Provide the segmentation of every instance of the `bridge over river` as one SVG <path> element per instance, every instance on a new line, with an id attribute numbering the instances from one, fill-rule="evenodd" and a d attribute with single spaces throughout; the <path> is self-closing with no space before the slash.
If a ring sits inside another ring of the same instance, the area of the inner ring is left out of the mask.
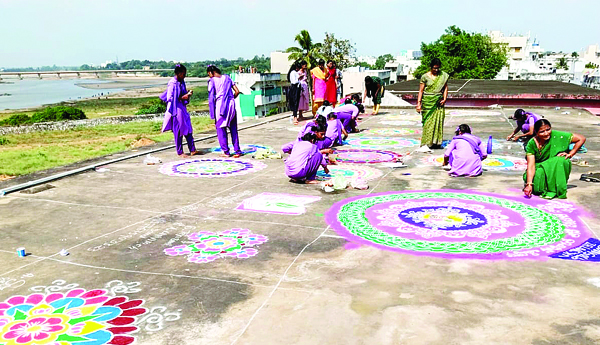
<path id="1" fill-rule="evenodd" d="M 128 70 L 88 70 L 66 71 L 50 71 L 28 72 L 10 72 L 0 71 L 0 79 L 13 77 L 14 78 L 22 79 L 26 77 L 36 77 L 40 79 L 46 76 L 49 77 L 56 77 L 60 79 L 67 77 L 75 78 L 90 77 L 100 78 L 101 75 L 109 75 L 112 77 L 117 77 L 120 75 L 130 75 L 142 77 L 154 76 L 163 72 L 172 72 L 172 69 L 130 69 Z"/>

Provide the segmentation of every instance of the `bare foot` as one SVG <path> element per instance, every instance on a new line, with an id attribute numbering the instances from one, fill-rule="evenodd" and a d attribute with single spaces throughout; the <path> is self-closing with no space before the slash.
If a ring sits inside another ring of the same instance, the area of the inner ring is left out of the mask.
<path id="1" fill-rule="evenodd" d="M 304 182 L 307 184 L 318 184 L 321 182 L 317 180 L 308 180 Z"/>
<path id="2" fill-rule="evenodd" d="M 229 158 L 230 158 L 230 154 L 221 154 L 220 157 Z"/>
<path id="3" fill-rule="evenodd" d="M 241 154 L 235 154 L 231 157 L 236 158 L 240 158 L 241 156 Z"/>
<path id="4" fill-rule="evenodd" d="M 188 158 L 191 157 L 187 154 L 180 154 L 179 157 L 184 158 Z"/>
<path id="5" fill-rule="evenodd" d="M 192 151 L 194 152 L 190 152 L 190 156 L 194 156 L 200 154 L 200 152 L 196 151 Z"/>

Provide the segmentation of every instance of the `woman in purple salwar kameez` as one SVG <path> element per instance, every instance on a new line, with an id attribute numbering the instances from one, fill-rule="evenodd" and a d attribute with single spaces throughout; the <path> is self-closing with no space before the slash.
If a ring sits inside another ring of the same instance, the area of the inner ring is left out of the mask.
<path id="1" fill-rule="evenodd" d="M 471 129 L 467 124 L 462 124 L 456 128 L 456 135 L 447 147 L 445 152 L 444 161 L 444 166 L 450 165 L 449 175 L 455 177 L 459 176 L 474 177 L 482 174 L 482 160 L 487 159 L 487 148 L 481 140 L 481 139 L 471 134 Z"/>
<path id="2" fill-rule="evenodd" d="M 308 133 L 314 133 L 317 139 L 317 145 L 321 150 L 321 142 L 325 139 L 325 135 L 327 130 L 327 120 L 323 116 L 319 116 L 314 120 L 308 121 L 304 128 L 300 131 L 298 136 L 296 140 L 288 143 L 283 146 L 282 151 L 289 154 L 292 152 L 294 146 L 297 142 L 301 141 L 304 136 Z"/>
<path id="3" fill-rule="evenodd" d="M 353 104 L 351 99 L 347 99 L 343 105 L 338 107 L 334 109 L 334 113 L 336 114 L 338 119 L 342 122 L 345 130 L 349 133 L 356 133 L 358 132 L 356 120 L 361 110 L 358 106 Z M 364 108 L 361 104 L 357 104 L 362 108 L 362 112 L 364 112 Z"/>
<path id="4" fill-rule="evenodd" d="M 237 128 L 237 115 L 235 105 L 235 99 L 240 93 L 237 87 L 228 75 L 222 75 L 220 69 L 213 65 L 207 67 L 207 73 L 210 78 L 208 85 L 209 103 L 210 118 L 215 120 L 215 125 L 219 144 L 224 156 L 229 157 L 230 153 L 227 134 L 227 130 L 229 129 L 234 150 L 234 158 L 240 157 L 243 153 L 240 147 Z"/>
<path id="5" fill-rule="evenodd" d="M 325 173 L 329 173 L 326 160 L 319 150 L 316 144 L 317 138 L 314 133 L 307 133 L 302 139 L 302 140 L 296 143 L 292 152 L 285 162 L 285 171 L 287 176 L 294 182 L 311 184 L 320 183 L 316 179 L 317 171 L 321 165 L 324 169 Z"/>
<path id="6" fill-rule="evenodd" d="M 517 125 L 512 134 L 507 137 L 507 140 L 512 140 L 516 141 L 518 140 L 522 140 L 526 142 L 530 139 L 535 135 L 534 130 L 534 125 L 536 121 L 542 118 L 542 116 L 531 112 L 527 112 L 522 109 L 517 109 L 512 117 L 516 120 Z M 523 134 L 517 134 L 520 130 Z"/>
<path id="7" fill-rule="evenodd" d="M 175 68 L 175 76 L 169 82 L 166 91 L 158 97 L 162 100 L 167 103 L 167 107 L 163 121 L 162 132 L 169 131 L 173 132 L 177 153 L 180 157 L 188 157 L 183 150 L 183 137 L 185 137 L 191 155 L 197 154 L 192 133 L 193 133 L 190 116 L 186 108 L 193 93 L 192 90 L 187 91 L 184 80 L 186 76 L 186 69 L 184 65 L 177 64 Z"/>

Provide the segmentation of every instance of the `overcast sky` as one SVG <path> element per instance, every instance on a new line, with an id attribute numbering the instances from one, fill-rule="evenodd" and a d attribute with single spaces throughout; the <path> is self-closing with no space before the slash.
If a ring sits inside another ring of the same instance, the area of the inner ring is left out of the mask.
<path id="1" fill-rule="evenodd" d="M 119 61 L 134 59 L 193 61 L 218 58 L 250 57 L 284 49 L 295 44 L 292 39 L 301 29 L 307 29 L 316 41 L 321 41 L 326 31 L 351 40 L 356 46 L 358 55 L 396 54 L 402 49 L 419 49 L 421 41 L 431 42 L 440 36 L 446 27 L 454 25 L 469 31 L 486 32 L 490 30 L 503 30 L 506 34 L 531 32 L 546 50 L 572 52 L 600 42 L 600 0 L 367 0 L 363 1 L 353 0 L 213 0 L 209 1 L 125 0 L 0 0 L 0 67 L 24 67 L 29 66 L 98 64 L 118 57 Z"/>

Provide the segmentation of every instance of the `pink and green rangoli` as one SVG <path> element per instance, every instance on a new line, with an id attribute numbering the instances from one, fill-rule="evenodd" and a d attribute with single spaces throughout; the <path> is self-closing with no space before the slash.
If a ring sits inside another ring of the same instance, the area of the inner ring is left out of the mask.
<path id="1" fill-rule="evenodd" d="M 266 236 L 251 233 L 248 229 L 235 228 L 218 233 L 206 231 L 189 234 L 188 238 L 190 242 L 165 249 L 164 254 L 171 256 L 187 256 L 188 261 L 194 263 L 208 263 L 220 258 L 232 257 L 239 258 L 248 258 L 256 255 L 259 251 L 253 247 L 268 241 Z"/>
<path id="2" fill-rule="evenodd" d="M 442 190 L 438 191 L 419 191 L 391 192 L 354 197 L 335 204 L 327 213 L 326 219 L 334 230 L 351 242 L 369 245 L 388 250 L 417 255 L 439 256 L 447 258 L 464 258 L 485 259 L 544 258 L 552 257 L 571 260 L 590 261 L 600 261 L 600 241 L 590 237 L 590 233 L 579 218 L 581 211 L 572 204 L 560 201 L 549 201 L 537 198 L 529 199 L 476 192 Z"/>
<path id="3" fill-rule="evenodd" d="M 134 324 L 137 317 L 147 312 L 146 308 L 140 307 L 144 302 L 140 300 L 130 300 L 126 297 L 115 297 L 108 295 L 106 290 L 87 290 L 77 288 L 64 293 L 55 293 L 45 294 L 37 293 L 26 296 L 13 296 L 0 304 L 0 345 L 43 345 L 47 344 L 58 345 L 98 345 L 102 344 L 125 345 L 133 343 L 135 339 L 131 334 L 139 329 Z"/>

